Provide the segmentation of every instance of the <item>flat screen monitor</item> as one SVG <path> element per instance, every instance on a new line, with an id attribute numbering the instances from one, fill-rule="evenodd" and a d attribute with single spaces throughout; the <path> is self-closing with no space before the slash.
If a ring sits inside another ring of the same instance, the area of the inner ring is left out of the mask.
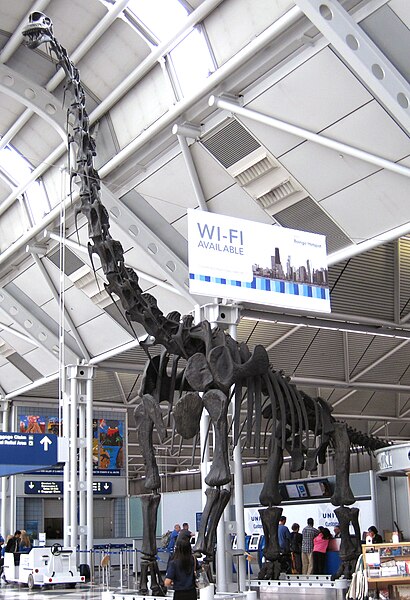
<path id="1" fill-rule="evenodd" d="M 308 497 L 308 493 L 306 487 L 307 486 L 303 483 L 298 483 L 296 484 L 298 491 L 300 499 L 301 498 L 306 498 Z"/>
<path id="2" fill-rule="evenodd" d="M 249 542 L 249 549 L 252 550 L 257 550 L 259 545 L 260 536 L 258 535 L 252 535 Z"/>
<path id="3" fill-rule="evenodd" d="M 289 483 L 285 484 L 286 491 L 289 499 L 308 498 L 308 492 L 305 484 L 301 482 L 295 483 Z"/>
<path id="4" fill-rule="evenodd" d="M 286 489 L 289 499 L 297 499 L 300 497 L 298 488 L 296 484 L 286 484 Z"/>
<path id="5" fill-rule="evenodd" d="M 326 497 L 330 496 L 330 489 L 327 480 L 323 480 L 319 481 L 312 481 L 306 483 L 310 498 L 317 498 Z"/>

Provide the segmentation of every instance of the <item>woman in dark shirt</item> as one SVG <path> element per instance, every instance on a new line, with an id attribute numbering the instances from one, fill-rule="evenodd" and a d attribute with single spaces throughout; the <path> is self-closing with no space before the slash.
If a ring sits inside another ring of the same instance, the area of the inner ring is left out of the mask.
<path id="1" fill-rule="evenodd" d="M 379 544 L 383 543 L 382 537 L 381 536 L 378 532 L 377 528 L 374 526 L 370 526 L 368 529 L 368 534 L 372 539 L 372 544 Z"/>
<path id="2" fill-rule="evenodd" d="M 189 539 L 185 538 L 178 538 L 175 547 L 174 555 L 167 568 L 166 576 L 164 584 L 168 587 L 173 585 L 174 593 L 174 600 L 196 600 L 195 573 L 197 566 L 197 562 L 192 553 L 191 545 Z"/>

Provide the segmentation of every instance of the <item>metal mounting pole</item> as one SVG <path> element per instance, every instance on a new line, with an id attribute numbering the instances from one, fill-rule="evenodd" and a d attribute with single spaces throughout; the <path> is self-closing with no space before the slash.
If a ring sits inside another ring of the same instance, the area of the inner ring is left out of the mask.
<path id="1" fill-rule="evenodd" d="M 236 531 L 238 548 L 245 550 L 245 540 L 243 486 L 242 460 L 240 444 L 233 449 L 234 500 Z M 236 340 L 237 334 L 237 325 L 239 321 L 239 307 L 234 304 L 226 304 L 217 303 L 203 306 L 205 318 L 212 323 L 214 323 L 223 329 L 228 329 L 232 338 Z M 229 531 L 226 530 L 226 524 L 223 518 L 221 518 L 217 532 L 217 561 L 218 589 L 222 591 L 228 591 L 228 581 L 231 581 L 232 568 L 230 555 L 226 552 L 229 541 Z M 246 583 L 246 572 L 245 557 L 241 555 L 238 559 L 238 591 L 244 592 Z M 230 408 L 233 419 L 234 403 L 232 402 Z M 225 560 L 229 555 L 229 561 Z M 223 539 L 223 545 L 220 543 Z M 229 521 L 229 514 L 227 517 Z"/>
<path id="2" fill-rule="evenodd" d="M 1 508 L 0 527 L 0 531 L 5 539 L 6 527 L 7 503 L 6 495 L 7 497 L 7 485 L 8 481 L 9 481 L 7 477 L 2 477 L 1 494 Z M 8 426 L 9 410 L 9 403 L 10 402 L 1 397 L 0 405 L 2 413 L 2 431 L 5 432 L 9 430 Z"/>
<path id="3" fill-rule="evenodd" d="M 77 544 L 77 538 L 79 533 L 80 551 L 80 562 L 87 562 L 83 553 L 90 548 L 89 532 L 93 533 L 92 523 L 93 519 L 92 505 L 93 501 L 92 478 L 92 381 L 94 374 L 94 367 L 87 365 L 68 365 L 66 374 L 70 384 L 70 399 L 69 431 L 70 447 L 69 464 L 70 516 L 70 545 L 74 548 Z M 77 458 L 79 466 L 79 473 L 77 476 Z M 79 513 L 77 522 L 77 508 Z"/>

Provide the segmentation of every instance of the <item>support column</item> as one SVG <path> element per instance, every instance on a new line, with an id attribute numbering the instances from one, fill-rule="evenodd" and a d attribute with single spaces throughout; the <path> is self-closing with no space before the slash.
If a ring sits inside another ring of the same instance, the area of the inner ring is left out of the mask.
<path id="1" fill-rule="evenodd" d="M 86 551 L 93 548 L 93 486 L 92 453 L 92 381 L 94 374 L 94 367 L 86 365 L 68 365 L 67 370 L 67 376 L 70 392 L 69 401 L 65 403 L 69 406 L 69 412 L 62 418 L 67 418 L 68 430 L 64 430 L 65 436 L 69 438 L 70 447 L 69 461 L 66 465 L 64 483 L 70 493 L 68 495 L 64 489 L 64 502 L 69 502 L 69 506 L 65 506 L 64 515 L 69 519 L 68 534 L 68 545 L 75 548 L 79 541 L 80 555 L 80 564 L 90 563 L 90 558 Z M 63 526 L 66 530 L 66 522 Z"/>
<path id="2" fill-rule="evenodd" d="M 9 476 L 9 531 L 12 535 L 16 529 L 16 475 Z M 12 431 L 16 431 L 17 421 L 16 407 L 14 404 L 11 409 L 11 416 L 10 427 Z"/>
<path id="3" fill-rule="evenodd" d="M 226 526 L 226 521 L 230 520 L 229 509 L 229 504 L 218 525 L 217 532 L 217 585 L 219 592 L 228 591 L 229 583 L 232 583 L 232 567 L 230 558 L 228 566 L 226 559 L 229 541 L 229 532 Z M 239 442 L 233 451 L 233 459 L 229 464 L 233 462 L 235 514 L 236 530 L 238 548 L 245 549 L 245 541 L 243 489 L 242 460 Z M 229 333 L 234 340 L 237 336 L 237 324 L 239 320 L 239 309 L 238 305 L 215 303 L 217 304 L 203 306 L 206 319 L 212 323 L 217 325 L 223 329 L 229 329 Z M 245 556 L 240 556 L 238 562 L 238 591 L 244 592 L 246 583 L 246 573 Z M 232 401 L 229 412 L 234 420 L 234 403 Z"/>
<path id="4" fill-rule="evenodd" d="M 0 526 L 0 530 L 4 538 L 6 537 L 6 528 L 7 506 L 7 485 L 9 481 L 7 477 L 1 477 L 1 509 Z M 0 407 L 2 414 L 2 432 L 6 432 L 9 431 L 8 423 L 9 415 L 9 401 L 1 397 L 0 402 Z"/>

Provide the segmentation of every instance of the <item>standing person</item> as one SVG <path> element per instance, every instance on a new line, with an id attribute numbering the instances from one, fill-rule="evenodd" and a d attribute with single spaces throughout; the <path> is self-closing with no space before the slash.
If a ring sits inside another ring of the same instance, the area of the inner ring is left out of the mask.
<path id="1" fill-rule="evenodd" d="M 329 542 L 332 537 L 331 533 L 328 528 L 323 527 L 319 527 L 319 533 L 313 540 L 313 574 L 325 574 L 325 567 L 326 553 Z"/>
<path id="2" fill-rule="evenodd" d="M 372 544 L 379 544 L 383 543 L 383 540 L 381 536 L 378 532 L 377 528 L 374 526 L 370 526 L 368 529 L 368 534 L 372 539 Z"/>
<path id="3" fill-rule="evenodd" d="M 174 600 L 196 600 L 195 573 L 197 566 L 197 562 L 192 553 L 191 543 L 187 537 L 183 537 L 177 539 L 173 556 L 168 565 L 164 582 L 167 587 L 172 585 L 174 590 Z"/>
<path id="4" fill-rule="evenodd" d="M 334 538 L 336 538 L 336 539 L 341 537 L 341 533 L 339 525 L 338 524 L 334 526 Z"/>
<path id="5" fill-rule="evenodd" d="M 291 535 L 289 530 L 286 524 L 286 516 L 281 516 L 279 520 L 278 531 L 278 540 L 283 559 L 282 563 L 282 567 L 286 573 L 291 573 Z"/>
<path id="6" fill-rule="evenodd" d="M 175 524 L 174 527 L 173 531 L 171 533 L 169 541 L 167 546 L 166 549 L 171 555 L 174 550 L 175 546 L 178 535 L 181 530 L 181 526 L 179 524 Z"/>
<path id="7" fill-rule="evenodd" d="M 318 535 L 319 531 L 313 526 L 314 522 L 313 518 L 307 518 L 307 526 L 303 529 L 302 534 L 302 573 L 308 575 L 312 574 L 313 570 L 313 542 L 314 538 Z"/>
<path id="8" fill-rule="evenodd" d="M 8 541 L 6 545 L 5 552 L 17 553 L 19 550 L 21 531 L 20 530 L 16 530 L 14 534 Z"/>
<path id="9" fill-rule="evenodd" d="M 32 545 L 29 537 L 26 531 L 22 529 L 21 534 L 19 548 L 18 552 L 23 553 L 29 553 L 32 547 Z"/>
<path id="10" fill-rule="evenodd" d="M 190 540 L 192 536 L 192 532 L 189 529 L 189 525 L 186 521 L 182 524 L 182 528 L 179 532 L 178 537 L 179 539 L 183 537 L 184 537 Z"/>
<path id="11" fill-rule="evenodd" d="M 294 523 L 291 528 L 292 529 L 291 536 L 291 541 L 290 546 L 292 557 L 292 573 L 298 574 L 302 574 L 302 561 L 301 557 L 303 536 L 299 531 L 300 527 L 298 523 Z"/>

